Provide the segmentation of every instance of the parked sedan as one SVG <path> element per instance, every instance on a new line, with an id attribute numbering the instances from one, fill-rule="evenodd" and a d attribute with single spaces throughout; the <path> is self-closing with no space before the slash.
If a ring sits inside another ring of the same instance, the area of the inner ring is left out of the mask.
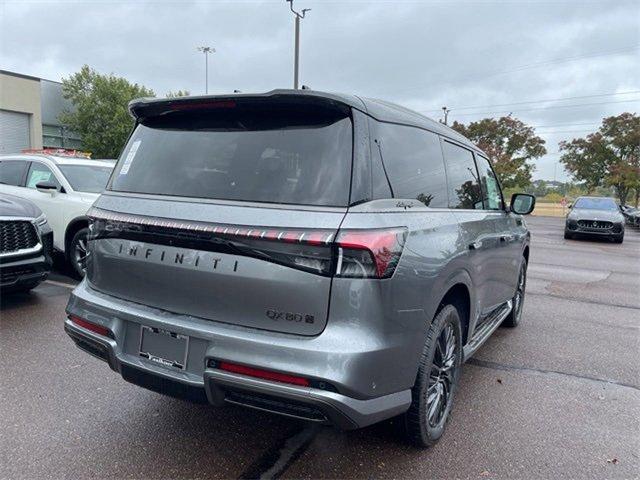
<path id="1" fill-rule="evenodd" d="M 640 209 L 626 205 L 620 205 L 620 209 L 625 219 L 625 224 L 632 226 L 640 226 Z"/>
<path id="2" fill-rule="evenodd" d="M 578 235 L 607 237 L 612 239 L 617 243 L 622 243 L 624 236 L 624 226 L 625 220 L 614 199 L 606 197 L 579 197 L 571 207 L 567 216 L 564 234 L 564 239 L 571 239 Z"/>
<path id="3" fill-rule="evenodd" d="M 45 216 L 39 208 L 30 201 L 13 196 L 0 193 L 0 290 L 4 293 L 12 291 L 28 291 L 35 287 L 46 278 L 51 267 L 51 257 L 53 241 L 53 233 Z"/>

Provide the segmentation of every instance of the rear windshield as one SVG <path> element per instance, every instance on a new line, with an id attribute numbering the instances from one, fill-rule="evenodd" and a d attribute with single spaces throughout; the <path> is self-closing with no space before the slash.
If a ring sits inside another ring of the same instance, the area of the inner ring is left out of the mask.
<path id="1" fill-rule="evenodd" d="M 614 200 L 609 198 L 579 198 L 575 204 L 575 208 L 583 209 L 604 210 L 617 210 L 617 206 Z"/>
<path id="2" fill-rule="evenodd" d="M 137 127 L 120 157 L 109 189 L 114 191 L 244 201 L 326 206 L 347 206 L 349 201 L 352 153 L 352 124 L 347 112 L 317 109 L 311 113 L 303 109 L 293 110 L 262 107 L 258 109 L 223 109 L 219 111 L 179 112 L 146 120 Z"/>

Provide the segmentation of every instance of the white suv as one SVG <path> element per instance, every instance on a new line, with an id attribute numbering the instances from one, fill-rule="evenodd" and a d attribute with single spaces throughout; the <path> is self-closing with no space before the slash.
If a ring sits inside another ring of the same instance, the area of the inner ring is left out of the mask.
<path id="1" fill-rule="evenodd" d="M 87 211 L 105 187 L 115 164 L 113 160 L 93 160 L 85 158 L 66 157 L 41 154 L 16 154 L 0 156 L 0 192 L 10 194 L 31 200 L 44 212 L 54 233 L 54 249 L 63 253 L 76 274 L 81 277 L 85 275 L 86 239 L 88 231 Z"/>

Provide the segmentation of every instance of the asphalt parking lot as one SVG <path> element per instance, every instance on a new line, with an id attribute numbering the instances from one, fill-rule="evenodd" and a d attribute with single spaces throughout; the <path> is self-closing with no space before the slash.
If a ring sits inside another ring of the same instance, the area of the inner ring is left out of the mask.
<path id="1" fill-rule="evenodd" d="M 623 245 L 600 241 L 562 239 L 562 218 L 529 217 L 533 238 L 523 322 L 516 330 L 500 329 L 465 367 L 452 418 L 445 436 L 435 448 L 421 451 L 402 443 L 392 420 L 359 431 L 341 432 L 327 427 L 315 428 L 272 415 L 238 408 L 217 409 L 182 402 L 129 385 L 104 364 L 77 349 L 63 331 L 64 309 L 73 280 L 58 274 L 28 295 L 1 298 L 0 322 L 0 478 L 254 478 L 258 477 L 311 478 L 638 478 L 640 466 L 640 232 L 628 229 Z"/>

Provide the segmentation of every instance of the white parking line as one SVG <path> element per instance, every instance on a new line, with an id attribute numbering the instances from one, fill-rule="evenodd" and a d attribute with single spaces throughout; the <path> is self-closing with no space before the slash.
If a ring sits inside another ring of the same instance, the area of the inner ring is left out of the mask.
<path id="1" fill-rule="evenodd" d="M 77 286 L 76 285 L 62 282 L 60 282 L 53 280 L 45 280 L 44 283 L 48 283 L 54 285 L 64 287 L 71 289 L 73 289 Z"/>

